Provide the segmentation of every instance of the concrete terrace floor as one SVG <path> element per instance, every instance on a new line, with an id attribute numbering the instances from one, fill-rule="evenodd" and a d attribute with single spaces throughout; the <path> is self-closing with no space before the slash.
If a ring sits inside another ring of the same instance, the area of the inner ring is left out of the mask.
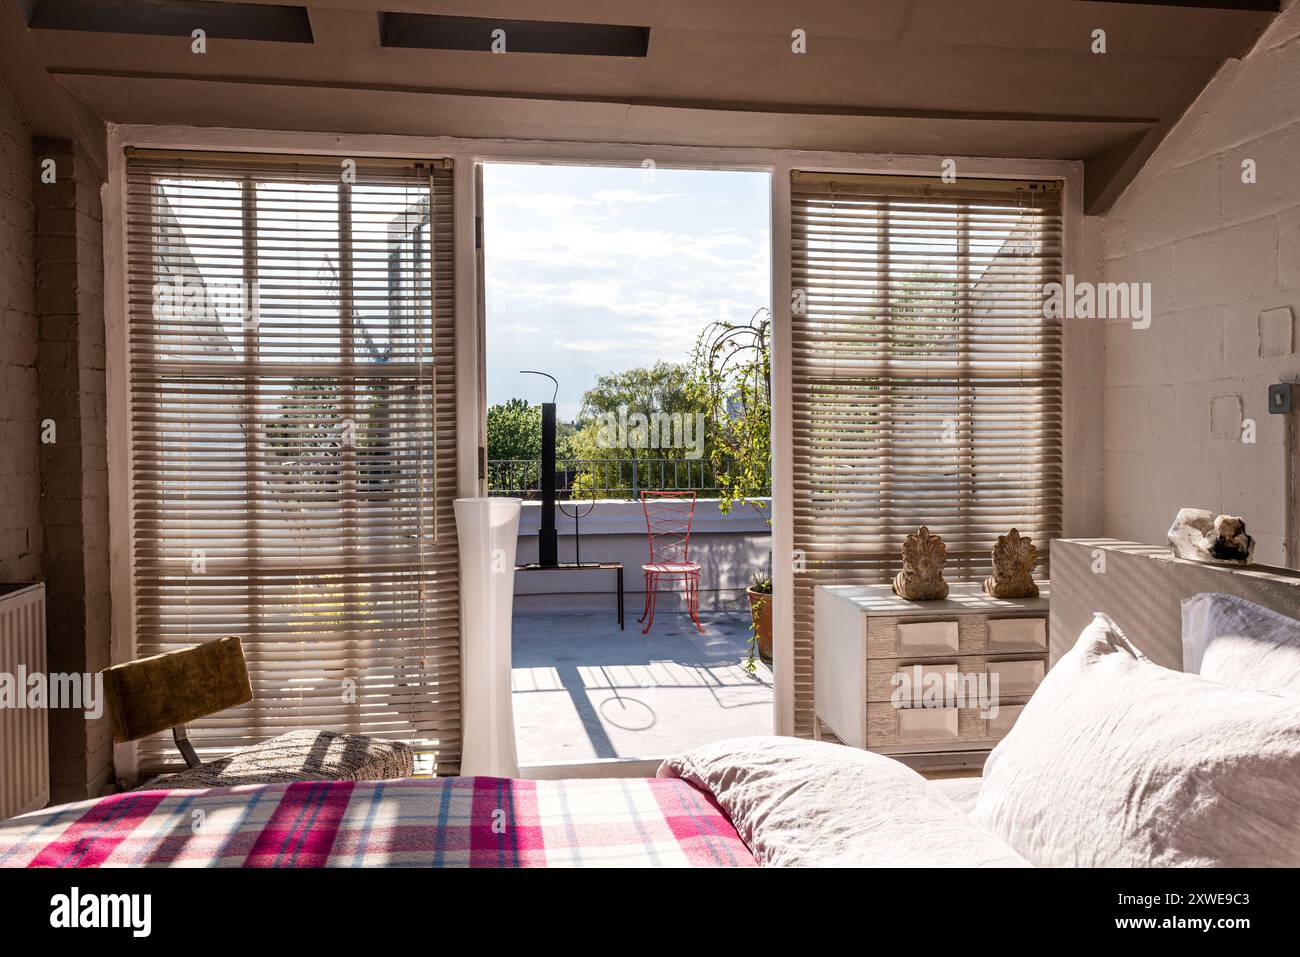
<path id="1" fill-rule="evenodd" d="M 685 614 L 659 613 L 650 634 L 643 636 L 629 602 L 626 630 L 620 632 L 612 612 L 545 615 L 516 614 L 513 625 L 513 705 L 519 763 L 526 765 L 618 759 L 659 759 L 688 747 L 728 737 L 771 733 L 773 725 L 772 675 L 769 665 L 759 661 L 756 678 L 743 671 L 749 635 L 749 612 L 700 613 L 705 633 L 699 633 Z"/>

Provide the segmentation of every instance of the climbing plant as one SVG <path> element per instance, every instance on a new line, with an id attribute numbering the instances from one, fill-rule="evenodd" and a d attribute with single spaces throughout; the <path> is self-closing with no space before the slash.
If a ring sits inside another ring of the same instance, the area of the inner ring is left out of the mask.
<path id="1" fill-rule="evenodd" d="M 716 477 L 720 511 L 726 515 L 734 505 L 748 504 L 765 514 L 765 503 L 759 500 L 770 496 L 771 420 L 770 357 L 770 312 L 759 308 L 746 323 L 714 322 L 704 329 L 697 340 L 692 361 L 694 390 L 698 401 L 706 412 L 711 441 L 706 450 Z"/>

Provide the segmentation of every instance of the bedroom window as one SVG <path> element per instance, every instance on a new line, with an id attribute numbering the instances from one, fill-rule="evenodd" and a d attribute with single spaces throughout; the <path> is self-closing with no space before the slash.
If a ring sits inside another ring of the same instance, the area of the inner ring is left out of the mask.
<path id="1" fill-rule="evenodd" d="M 945 574 L 949 581 L 974 581 L 991 573 L 990 553 L 996 537 L 1014 526 L 1035 540 L 1045 573 L 1049 541 L 1061 531 L 1061 332 L 1059 322 L 1043 318 L 1043 285 L 1062 280 L 1062 224 L 1060 183 L 964 179 L 954 184 L 926 178 L 797 172 L 792 173 L 791 232 L 794 544 L 804 557 L 806 573 L 795 576 L 795 726 L 802 735 L 811 730 L 813 589 L 817 583 L 887 583 L 897 571 L 902 538 L 923 523 L 942 536 L 949 550 Z"/>
<path id="2" fill-rule="evenodd" d="M 229 635 L 242 637 L 256 696 L 252 704 L 219 714 L 192 728 L 191 736 L 203 758 L 307 726 L 409 740 L 428 754 L 437 771 L 456 769 L 460 750 L 458 598 L 452 503 L 456 473 L 450 164 L 140 151 L 129 155 L 127 202 L 129 457 L 133 657 L 152 655 Z M 168 735 L 139 742 L 138 766 L 148 772 L 176 759 Z"/>

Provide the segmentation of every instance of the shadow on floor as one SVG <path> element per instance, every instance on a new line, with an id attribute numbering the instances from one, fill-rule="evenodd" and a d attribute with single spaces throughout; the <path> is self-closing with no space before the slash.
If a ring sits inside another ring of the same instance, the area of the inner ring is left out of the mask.
<path id="1" fill-rule="evenodd" d="M 631 621 L 622 633 L 608 613 L 515 617 L 512 678 L 517 742 L 521 764 L 626 758 L 659 758 L 695 745 L 727 737 L 772 733 L 772 678 L 769 666 L 759 661 L 755 677 L 744 670 L 749 634 L 749 613 L 716 612 L 700 615 L 706 632 L 699 634 L 685 615 L 659 615 L 649 636 Z"/>

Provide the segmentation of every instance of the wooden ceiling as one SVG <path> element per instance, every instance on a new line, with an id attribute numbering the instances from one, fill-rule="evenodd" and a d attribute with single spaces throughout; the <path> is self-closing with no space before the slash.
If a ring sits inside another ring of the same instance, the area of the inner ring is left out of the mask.
<path id="1" fill-rule="evenodd" d="M 1244 55 L 1276 14 L 1277 0 L 1181 0 L 803 0 L 550 0 L 545 4 L 503 0 L 247 0 L 213 16 L 206 54 L 191 53 L 189 37 L 102 30 L 156 28 L 149 18 L 105 16 L 103 4 L 133 6 L 146 14 L 169 0 L 101 0 L 97 15 L 40 17 L 42 0 L 4 0 L 3 31 L 19 30 L 26 54 L 88 111 L 109 122 L 713 146 L 736 146 L 1085 160 L 1087 207 L 1103 212 L 1226 59 Z M 508 52 L 476 50 L 385 46 L 383 12 L 649 27 L 649 44 L 644 57 Z M 806 31 L 807 53 L 791 53 L 791 31 Z M 1107 53 L 1091 52 L 1095 29 L 1105 29 Z M 194 27 L 203 27 L 205 4 L 193 3 Z M 300 8 L 261 17 L 257 6 Z M 219 37 L 257 35 L 265 20 L 268 40 Z M 306 39 L 295 15 L 310 23 Z"/>

